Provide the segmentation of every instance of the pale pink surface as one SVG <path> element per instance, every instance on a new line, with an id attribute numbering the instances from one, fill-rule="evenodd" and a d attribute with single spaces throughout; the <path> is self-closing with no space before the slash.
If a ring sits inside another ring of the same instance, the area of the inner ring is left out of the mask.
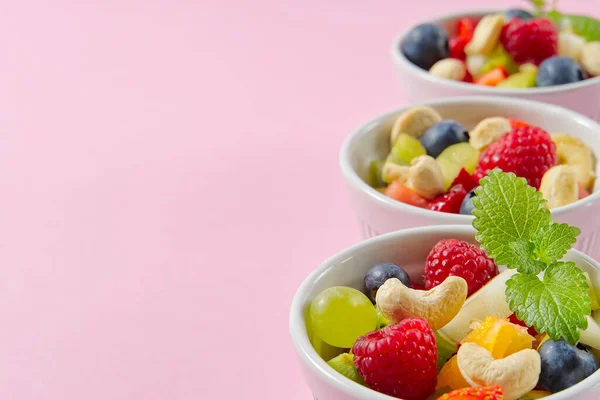
<path id="1" fill-rule="evenodd" d="M 54 1 L 3 1 L 0 16 L 0 102 L 0 266 L 0 399 L 9 399 L 271 399 L 310 399 L 289 343 L 287 323 L 289 302 L 302 279 L 325 258 L 359 239 L 337 164 L 337 153 L 344 136 L 370 117 L 402 104 L 388 52 L 393 35 L 430 12 L 442 13 L 464 8 L 502 6 L 509 2 L 475 0 L 414 2 L 409 9 L 399 1 L 285 1 L 244 2 L 206 1 Z M 575 12 L 598 6 L 597 0 L 561 2 Z"/>

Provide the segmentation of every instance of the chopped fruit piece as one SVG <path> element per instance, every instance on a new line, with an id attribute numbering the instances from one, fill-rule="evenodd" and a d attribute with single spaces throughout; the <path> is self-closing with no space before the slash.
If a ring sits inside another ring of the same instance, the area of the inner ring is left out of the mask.
<path id="1" fill-rule="evenodd" d="M 503 27 L 500 40 L 505 49 L 513 58 L 517 63 L 533 63 L 538 65 L 544 60 L 557 54 L 558 50 L 558 32 L 551 20 L 543 18 L 524 21 L 514 18 Z"/>
<path id="2" fill-rule="evenodd" d="M 462 185 L 458 185 L 452 187 L 448 192 L 437 197 L 430 202 L 428 207 L 430 210 L 449 213 L 453 213 L 458 214 L 462 203 L 467 194 L 467 192 Z"/>
<path id="3" fill-rule="evenodd" d="M 534 87 L 536 86 L 536 77 L 537 75 L 535 71 L 522 71 L 509 76 L 497 85 L 498 87 L 505 88 L 511 88 L 522 89 Z"/>
<path id="4" fill-rule="evenodd" d="M 479 156 L 479 152 L 468 143 L 464 142 L 455 144 L 448 147 L 438 156 L 436 160 L 442 170 L 444 177 L 444 186 L 445 190 L 449 189 L 453 182 L 458 176 L 461 170 L 464 169 L 469 173 L 473 173 L 478 164 Z"/>
<path id="5" fill-rule="evenodd" d="M 406 165 L 410 165 L 412 160 L 415 158 L 426 154 L 426 150 L 418 139 L 409 135 L 405 133 L 400 133 L 397 138 L 395 143 L 391 150 L 391 153 L 395 160 L 397 160 L 402 164 Z"/>
<path id="6" fill-rule="evenodd" d="M 511 323 L 522 326 L 528 328 L 527 330 L 530 335 L 535 337 L 535 336 L 539 334 L 537 332 L 533 326 L 529 327 L 522 321 L 518 319 L 518 318 L 515 313 L 514 313 L 510 315 L 509 320 Z"/>
<path id="7" fill-rule="evenodd" d="M 488 317 L 481 323 L 475 323 L 475 329 L 465 337 L 461 343 L 475 343 L 489 351 L 495 359 L 500 359 L 525 349 L 531 349 L 534 338 L 528 334 L 526 327 L 513 324 L 504 319 L 493 317 Z"/>
<path id="8" fill-rule="evenodd" d="M 467 69 L 465 77 L 463 80 L 464 82 L 469 83 L 473 83 L 473 77 L 468 69 Z"/>
<path id="9" fill-rule="evenodd" d="M 497 67 L 502 66 L 509 75 L 515 73 L 519 71 L 519 67 L 514 61 L 510 55 L 505 51 L 500 44 L 494 51 L 489 58 L 482 68 L 481 72 L 484 74 L 488 72 Z"/>
<path id="10" fill-rule="evenodd" d="M 438 357 L 437 366 L 438 373 L 447 362 L 458 350 L 458 344 L 442 332 L 438 330 L 435 333 L 436 337 L 437 353 Z"/>
<path id="11" fill-rule="evenodd" d="M 578 198 L 581 199 L 582 199 L 590 195 L 589 191 L 585 188 L 581 182 L 579 180 L 578 185 Z"/>
<path id="12" fill-rule="evenodd" d="M 537 351 L 542 344 L 547 340 L 550 338 L 547 333 L 542 333 L 544 334 L 539 334 L 535 336 L 535 339 L 531 347 Z"/>
<path id="13" fill-rule="evenodd" d="M 372 161 L 369 166 L 369 178 L 371 186 L 375 187 L 384 186 L 385 184 L 382 178 L 382 171 L 385 161 L 381 161 Z"/>
<path id="14" fill-rule="evenodd" d="M 521 128 L 530 126 L 530 125 L 522 121 L 517 120 L 509 118 L 507 118 L 513 130 L 514 129 Z"/>
<path id="15" fill-rule="evenodd" d="M 457 358 L 455 354 L 442 368 L 438 375 L 437 382 L 437 388 L 448 387 L 452 390 L 455 390 L 471 386 L 465 380 L 458 367 Z"/>
<path id="16" fill-rule="evenodd" d="M 587 282 L 589 286 L 589 290 L 588 293 L 591 299 L 590 308 L 591 306 L 592 311 L 599 309 L 600 309 L 600 306 L 596 292 L 592 284 L 589 274 L 586 272 L 584 272 L 585 277 L 586 275 Z"/>
<path id="17" fill-rule="evenodd" d="M 477 79 L 475 80 L 475 84 L 489 86 L 495 86 L 505 79 L 508 75 L 506 71 L 503 66 L 499 66 L 494 68 Z"/>
<path id="18" fill-rule="evenodd" d="M 385 194 L 389 197 L 401 202 L 418 207 L 422 208 L 426 208 L 428 206 L 428 202 L 425 198 L 421 196 L 398 181 L 393 181 L 386 189 Z"/>
<path id="19" fill-rule="evenodd" d="M 475 18 L 463 17 L 458 20 L 457 24 L 457 28 L 458 36 L 467 40 L 467 42 L 471 40 L 478 22 Z"/>
<path id="20" fill-rule="evenodd" d="M 362 385 L 365 385 L 364 381 L 358 373 L 354 364 L 353 359 L 353 354 L 344 353 L 328 361 L 327 364 L 339 373 L 351 380 Z"/>
<path id="21" fill-rule="evenodd" d="M 467 282 L 469 295 L 477 291 L 491 279 L 498 274 L 498 269 L 493 260 L 489 258 L 483 250 L 469 243 L 453 239 L 446 239 L 438 242 L 433 248 L 427 257 L 425 269 L 425 287 L 428 290 L 439 285 L 449 276 L 458 276 L 462 278 Z"/>
<path id="22" fill-rule="evenodd" d="M 443 395 L 436 400 L 500 400 L 504 399 L 502 388 L 498 385 L 493 386 L 483 387 L 472 387 L 460 389 L 451 392 Z"/>
<path id="23" fill-rule="evenodd" d="M 462 185 L 464 189 L 468 192 L 472 190 L 478 186 L 470 173 L 465 170 L 467 169 L 462 168 L 457 176 L 452 183 L 451 187 L 458 185 Z"/>
<path id="24" fill-rule="evenodd" d="M 418 290 L 425 290 L 424 286 L 422 284 L 411 281 L 411 285 L 409 286 L 413 289 Z"/>
<path id="25" fill-rule="evenodd" d="M 374 189 L 383 194 L 385 194 L 387 187 L 377 187 Z"/>
<path id="26" fill-rule="evenodd" d="M 464 61 L 466 60 L 466 55 L 464 50 L 466 45 L 468 44 L 468 40 L 462 37 L 458 36 L 450 39 L 449 41 L 449 45 L 450 57 Z"/>
<path id="27" fill-rule="evenodd" d="M 519 400 L 537 400 L 552 395 L 552 393 L 547 391 L 539 390 L 533 390 L 522 396 Z"/>
<path id="28" fill-rule="evenodd" d="M 407 318 L 397 324 L 388 326 L 380 330 L 373 331 L 362 337 L 358 338 L 352 349 L 355 364 L 359 373 L 369 387 L 379 392 L 393 396 L 410 400 L 425 399 L 435 392 L 437 358 L 436 339 L 435 335 L 425 320 L 420 318 Z"/>

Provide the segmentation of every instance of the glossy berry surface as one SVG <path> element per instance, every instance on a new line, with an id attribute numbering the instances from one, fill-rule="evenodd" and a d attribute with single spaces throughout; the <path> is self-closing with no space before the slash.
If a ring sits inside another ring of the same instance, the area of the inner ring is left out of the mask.
<path id="1" fill-rule="evenodd" d="M 449 50 L 448 35 L 444 29 L 433 24 L 421 24 L 412 29 L 407 35 L 401 47 L 403 53 L 409 61 L 423 69 L 428 70 L 437 62 L 443 59 L 448 58 L 449 54 Z"/>
<path id="2" fill-rule="evenodd" d="M 459 173 L 452 183 L 451 187 L 458 185 L 462 185 L 464 189 L 468 192 L 475 188 L 477 184 L 473 178 L 472 175 L 463 168 L 459 172 Z"/>
<path id="3" fill-rule="evenodd" d="M 436 337 L 426 321 L 420 318 L 407 318 L 398 323 L 370 333 L 362 337 L 358 338 L 352 349 L 355 365 L 359 373 L 370 388 L 382 393 L 407 400 L 424 400 L 434 393 L 437 380 L 437 358 Z"/>
<path id="4" fill-rule="evenodd" d="M 581 81 L 585 79 L 586 75 L 579 63 L 569 57 L 563 56 L 556 56 L 547 59 L 540 64 L 536 78 L 536 83 L 538 87 L 545 87 L 566 84 Z"/>
<path id="5" fill-rule="evenodd" d="M 549 339 L 542 344 L 538 350 L 541 358 L 541 371 L 538 385 L 547 390 L 554 393 L 564 390 L 580 382 L 598 369 L 598 363 L 592 353 L 588 351 L 584 346 L 574 346 L 562 340 L 556 341 Z"/>
<path id="6" fill-rule="evenodd" d="M 459 389 L 443 395 L 436 400 L 503 400 L 504 398 L 502 388 L 498 385 L 493 386 L 485 387 L 474 387 Z"/>
<path id="7" fill-rule="evenodd" d="M 409 275 L 400 267 L 392 263 L 380 263 L 382 264 L 377 264 L 370 268 L 364 278 L 365 291 L 372 302 L 375 302 L 375 299 L 377 291 L 389 278 L 398 278 L 406 287 L 411 287 L 411 281 Z"/>
<path id="8" fill-rule="evenodd" d="M 468 131 L 459 122 L 452 120 L 444 120 L 428 128 L 421 138 L 421 144 L 425 147 L 427 154 L 435 158 L 439 156 L 446 148 L 454 144 L 468 141 L 469 139 Z"/>
<path id="9" fill-rule="evenodd" d="M 432 200 L 429 204 L 429 209 L 435 211 L 458 214 L 463 200 L 467 194 L 467 192 L 462 185 L 458 185 L 452 187 L 448 192 L 439 196 Z"/>
<path id="10" fill-rule="evenodd" d="M 552 21 L 544 18 L 525 21 L 518 18 L 514 18 L 504 25 L 501 35 L 500 40 L 506 52 L 510 54 L 515 61 L 521 64 L 526 63 L 532 63 L 538 65 L 548 58 L 556 55 L 558 51 L 558 31 Z"/>
<path id="11" fill-rule="evenodd" d="M 459 211 L 460 214 L 465 215 L 473 215 L 474 206 L 473 202 L 473 198 L 476 196 L 475 191 L 475 189 L 472 189 L 464 198 L 461 204 Z"/>
<path id="12" fill-rule="evenodd" d="M 518 176 L 526 179 L 529 185 L 538 189 L 542 178 L 546 171 L 555 165 L 557 161 L 556 146 L 547 132 L 540 128 L 530 126 L 516 129 L 504 135 L 501 139 L 487 147 L 481 155 L 476 169 L 473 176 L 478 183 L 491 169 L 498 168 L 505 172 L 511 172 Z"/>
<path id="13" fill-rule="evenodd" d="M 534 19 L 534 16 L 530 13 L 524 10 L 520 9 L 509 9 L 504 13 L 505 19 L 507 22 L 513 19 L 513 18 L 517 18 L 523 21 Z"/>
<path id="14" fill-rule="evenodd" d="M 443 282 L 449 276 L 458 276 L 463 278 L 467 282 L 468 288 L 468 295 L 473 293 L 498 274 L 498 269 L 493 260 L 489 258 L 485 252 L 479 248 L 469 243 L 454 239 L 447 239 L 438 242 L 431 251 L 426 260 L 425 273 L 425 286 L 427 290 L 437 286 Z"/>

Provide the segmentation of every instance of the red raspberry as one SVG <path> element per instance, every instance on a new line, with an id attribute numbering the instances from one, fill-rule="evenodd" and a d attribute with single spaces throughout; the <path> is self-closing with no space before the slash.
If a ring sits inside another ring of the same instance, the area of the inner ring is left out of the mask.
<path id="1" fill-rule="evenodd" d="M 556 164 L 557 160 L 556 147 L 549 134 L 541 128 L 531 126 L 514 129 L 505 135 L 498 141 L 488 146 L 480 156 L 479 162 L 474 174 L 474 178 L 478 183 L 491 169 L 498 168 L 505 172 L 511 172 L 518 176 L 526 179 L 529 185 L 538 189 L 542 178 L 545 172 Z"/>
<path id="2" fill-rule="evenodd" d="M 426 260 L 425 273 L 425 288 L 428 290 L 439 285 L 449 276 L 459 276 L 466 280 L 468 287 L 468 295 L 470 295 L 479 289 L 492 278 L 498 274 L 498 268 L 492 259 L 488 257 L 484 251 L 472 244 L 454 239 L 440 240 L 432 249 Z"/>
<path id="3" fill-rule="evenodd" d="M 453 213 L 458 214 L 462 203 L 467 194 L 467 192 L 462 185 L 456 185 L 451 188 L 448 192 L 437 197 L 430 202 L 428 207 L 430 210 L 449 213 Z"/>
<path id="4" fill-rule="evenodd" d="M 493 386 L 483 387 L 474 387 L 459 389 L 443 395 L 436 400 L 501 400 L 504 398 L 502 389 L 498 384 Z"/>
<path id="5" fill-rule="evenodd" d="M 469 173 L 463 168 L 459 173 L 452 183 L 451 187 L 453 187 L 457 185 L 462 185 L 467 192 L 471 191 L 473 189 L 477 186 L 477 183 Z"/>
<path id="6" fill-rule="evenodd" d="M 427 321 L 421 318 L 407 318 L 398 323 L 370 333 L 357 339 L 352 349 L 355 365 L 359 373 L 370 388 L 385 394 L 408 400 L 425 400 L 434 393 L 437 382 L 437 351 L 435 334 L 428 325 Z"/>
<path id="7" fill-rule="evenodd" d="M 501 35 L 500 40 L 505 49 L 513 58 L 517 63 L 533 63 L 538 65 L 543 61 L 548 58 L 556 55 L 558 51 L 558 31 L 551 20 L 545 18 L 523 21 L 518 18 L 514 18 L 504 26 Z"/>

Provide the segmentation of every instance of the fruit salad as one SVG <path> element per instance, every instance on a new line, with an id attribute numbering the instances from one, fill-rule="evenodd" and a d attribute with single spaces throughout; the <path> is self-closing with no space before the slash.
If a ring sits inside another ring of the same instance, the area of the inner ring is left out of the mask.
<path id="1" fill-rule="evenodd" d="M 547 12 L 540 8 L 533 12 L 517 9 L 512 9 L 478 18 L 466 17 L 459 19 L 451 33 L 440 26 L 429 23 L 418 25 L 408 33 L 401 46 L 401 51 L 410 62 L 436 76 L 452 80 L 493 87 L 517 89 L 554 86 L 577 82 L 600 75 L 600 22 L 590 17 L 563 14 L 555 10 Z"/>
<path id="2" fill-rule="evenodd" d="M 365 267 L 364 284 L 360 287 L 337 286 L 325 289 L 312 300 L 306 314 L 307 333 L 313 347 L 331 368 L 356 383 L 385 394 L 407 400 L 446 399 L 531 400 L 545 397 L 576 385 L 597 371 L 600 346 L 600 306 L 591 279 L 576 263 L 562 260 L 580 233 L 577 227 L 557 223 L 552 219 L 542 195 L 523 178 L 494 168 L 475 191 L 474 210 L 477 245 L 452 238 L 438 241 L 423 262 L 422 275 L 411 277 L 400 265 L 390 262 Z"/>
<path id="3" fill-rule="evenodd" d="M 583 141 L 566 133 L 549 133 L 538 127 L 529 125 L 525 122 L 503 117 L 485 118 L 469 130 L 458 121 L 443 118 L 437 111 L 429 107 L 417 106 L 404 111 L 396 120 L 390 132 L 390 151 L 385 159 L 372 161 L 369 167 L 369 184 L 390 198 L 414 206 L 442 212 L 472 215 L 474 193 L 481 179 L 491 170 L 498 168 L 526 179 L 529 184 L 540 191 L 550 209 L 570 204 L 589 195 L 593 191 L 596 173 L 596 159 L 594 154 Z"/>

